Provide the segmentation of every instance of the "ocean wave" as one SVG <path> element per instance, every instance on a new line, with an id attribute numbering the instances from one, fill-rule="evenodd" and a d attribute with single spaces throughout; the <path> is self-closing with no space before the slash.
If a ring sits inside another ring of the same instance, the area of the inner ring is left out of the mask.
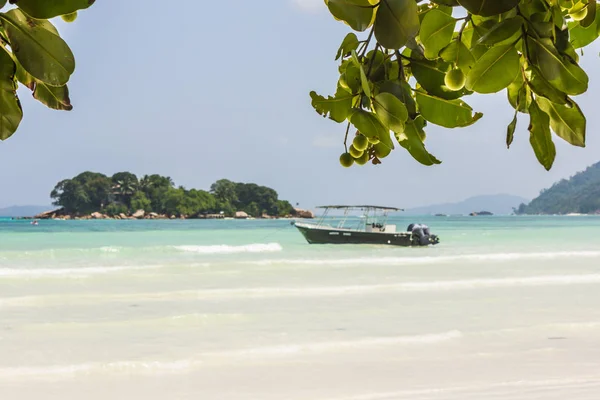
<path id="1" fill-rule="evenodd" d="M 245 264 L 258 265 L 288 264 L 303 265 L 361 265 L 365 264 L 378 265 L 401 265 L 432 264 L 458 262 L 497 261 L 540 260 L 548 260 L 566 258 L 600 258 L 600 251 L 565 251 L 561 252 L 543 252 L 521 253 L 499 253 L 477 254 L 466 254 L 442 256 L 430 256 L 416 257 L 412 256 L 404 257 L 364 257 L 332 259 L 271 259 L 251 261 L 244 261 Z"/>
<path id="2" fill-rule="evenodd" d="M 70 268 L 0 268 L 0 278 L 17 278 L 21 277 L 26 278 L 38 278 L 57 277 L 78 278 L 95 275 L 99 275 L 120 272 L 134 271 L 149 270 L 162 268 L 165 266 L 159 265 L 146 265 L 142 266 L 104 266 L 92 267 Z"/>
<path id="3" fill-rule="evenodd" d="M 462 332 L 453 330 L 446 332 L 408 336 L 368 338 L 342 341 L 320 342 L 251 348 L 203 353 L 193 358 L 171 361 L 119 361 L 103 363 L 88 363 L 69 365 L 60 365 L 6 368 L 0 368 L 0 380 L 17 379 L 31 380 L 64 379 L 74 379 L 82 375 L 105 374 L 141 374 L 148 375 L 181 374 L 208 365 L 212 362 L 231 362 L 232 358 L 240 361 L 246 359 L 252 360 L 257 359 L 261 360 L 267 357 L 283 357 L 301 355 L 306 355 L 348 350 L 362 350 L 379 347 L 403 345 L 432 345 L 462 338 Z"/>
<path id="4" fill-rule="evenodd" d="M 93 303 L 102 302 L 150 302 L 212 299 L 225 300 L 250 299 L 339 297 L 361 295 L 376 295 L 390 293 L 407 293 L 457 291 L 488 289 L 498 289 L 520 287 L 535 287 L 581 285 L 596 284 L 600 283 L 600 274 L 587 274 L 585 275 L 558 275 L 506 278 L 491 278 L 392 283 L 388 284 L 336 286 L 306 287 L 269 287 L 192 290 L 122 294 L 93 294 L 36 296 L 16 298 L 0 298 L 0 307 L 37 306 L 44 306 L 50 304 L 69 304 L 73 297 L 80 304 L 86 301 Z"/>
<path id="5" fill-rule="evenodd" d="M 281 245 L 278 243 L 273 243 L 263 244 L 258 243 L 254 244 L 233 246 L 235 245 L 200 245 L 196 246 L 190 245 L 178 246 L 174 246 L 175 249 L 184 252 L 204 254 L 225 254 L 248 253 L 260 253 L 279 252 L 283 250 Z"/>
<path id="6" fill-rule="evenodd" d="M 210 355 L 229 356 L 283 356 L 296 354 L 321 353 L 351 349 L 362 349 L 376 347 L 413 344 L 435 344 L 449 341 L 463 337 L 462 332 L 455 330 L 446 332 L 431 334 L 426 334 L 410 336 L 384 337 L 369 338 L 341 341 L 322 342 L 262 347 L 214 353 Z"/>

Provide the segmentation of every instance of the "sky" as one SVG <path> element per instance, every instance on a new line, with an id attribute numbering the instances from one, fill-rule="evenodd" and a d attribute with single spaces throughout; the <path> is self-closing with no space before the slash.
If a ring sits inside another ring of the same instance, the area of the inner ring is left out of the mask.
<path id="1" fill-rule="evenodd" d="M 506 126 L 514 116 L 504 91 L 494 95 L 474 95 L 464 99 L 476 110 L 484 113 L 484 118 L 469 128 L 449 129 L 428 125 L 426 146 L 443 164 L 432 167 L 421 166 L 399 147 L 381 165 L 344 168 L 337 161 L 343 150 L 344 127 L 320 116 L 311 108 L 309 91 L 333 95 L 338 76 L 335 52 L 349 28 L 331 17 L 322 0 L 230 0 L 225 8 L 222 2 L 180 0 L 175 7 L 158 0 L 131 0 L 120 2 L 98 1 L 89 9 L 81 12 L 74 23 L 55 22 L 76 56 L 77 68 L 69 83 L 73 112 L 51 111 L 33 99 L 27 90 L 19 89 L 25 116 L 20 128 L 12 138 L 0 143 L 0 206 L 50 204 L 49 193 L 57 182 L 87 170 L 110 174 L 127 170 L 139 175 L 155 173 L 171 176 L 177 185 L 208 190 L 212 182 L 222 178 L 270 186 L 283 198 L 306 208 L 329 203 L 371 203 L 408 208 L 463 199 L 475 195 L 505 193 L 533 198 L 544 188 L 600 160 L 600 115 L 598 111 L 600 76 L 592 73 L 600 70 L 599 44 L 587 47 L 581 64 L 592 75 L 588 92 L 575 98 L 588 118 L 587 148 L 574 148 L 556 137 L 557 159 L 550 173 L 539 165 L 529 144 L 528 120 L 521 117 L 511 150 L 505 147 Z"/>

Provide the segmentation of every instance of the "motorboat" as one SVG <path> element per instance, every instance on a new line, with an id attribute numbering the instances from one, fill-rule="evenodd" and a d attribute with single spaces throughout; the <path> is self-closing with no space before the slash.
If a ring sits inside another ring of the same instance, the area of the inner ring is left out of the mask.
<path id="1" fill-rule="evenodd" d="M 425 246 L 439 244 L 439 236 L 431 234 L 428 226 L 419 224 L 410 224 L 405 231 L 398 231 L 396 225 L 387 223 L 388 213 L 393 212 L 404 211 L 400 208 L 365 205 L 350 206 L 344 205 L 317 206 L 317 208 L 325 210 L 315 224 L 302 221 L 294 221 L 293 224 L 305 238 L 309 244 L 371 244 L 401 246 Z M 335 227 L 328 222 L 329 213 L 333 210 L 344 210 L 343 216 Z M 363 212 L 360 218 L 352 218 L 351 213 L 357 211 Z"/>

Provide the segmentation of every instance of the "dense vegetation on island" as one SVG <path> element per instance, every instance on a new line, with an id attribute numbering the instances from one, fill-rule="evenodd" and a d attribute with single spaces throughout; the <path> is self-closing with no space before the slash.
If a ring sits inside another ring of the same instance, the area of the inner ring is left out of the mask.
<path id="1" fill-rule="evenodd" d="M 222 212 L 229 217 L 237 211 L 245 211 L 249 216 L 259 217 L 265 214 L 272 216 L 283 216 L 293 214 L 295 210 L 288 201 L 278 199 L 278 193 L 270 188 L 252 183 L 238 183 L 223 179 L 212 184 L 209 191 L 176 187 L 171 178 L 159 175 L 145 175 L 139 179 L 135 174 L 128 172 L 118 172 L 111 177 L 95 172 L 84 172 L 74 177 L 59 182 L 50 194 L 54 205 L 61 206 L 66 214 L 79 216 L 97 212 L 112 216 L 122 214 L 130 214 L 138 210 L 172 216 L 196 217 L 205 214 Z"/>
<path id="2" fill-rule="evenodd" d="M 578 173 L 569 179 L 564 179 L 556 183 L 551 187 L 542 191 L 540 195 L 529 203 L 528 205 L 522 204 L 514 212 L 518 214 L 559 214 L 578 213 L 587 214 L 600 212 L 600 162 L 587 168 L 585 171 Z"/>

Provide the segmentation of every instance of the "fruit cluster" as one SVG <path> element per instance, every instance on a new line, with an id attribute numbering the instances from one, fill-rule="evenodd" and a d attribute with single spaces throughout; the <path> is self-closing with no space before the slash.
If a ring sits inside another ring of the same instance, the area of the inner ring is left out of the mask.
<path id="1" fill-rule="evenodd" d="M 348 151 L 342 154 L 339 159 L 341 165 L 346 168 L 350 167 L 355 163 L 359 165 L 364 165 L 371 160 L 373 164 L 379 164 L 381 159 L 389 155 L 391 150 L 385 144 L 380 142 L 376 137 L 368 137 L 357 131 L 352 143 L 348 149 Z"/>

